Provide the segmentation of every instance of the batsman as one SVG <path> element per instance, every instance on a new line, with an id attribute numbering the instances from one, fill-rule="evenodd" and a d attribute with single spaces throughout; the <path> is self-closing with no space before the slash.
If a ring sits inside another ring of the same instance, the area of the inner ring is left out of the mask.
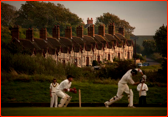
<path id="1" fill-rule="evenodd" d="M 68 75 L 66 80 L 62 81 L 58 87 L 57 86 L 57 90 L 56 95 L 61 98 L 60 102 L 58 106 L 59 107 L 67 107 L 67 106 L 72 98 L 73 97 L 71 97 L 67 94 L 66 93 L 66 92 L 70 92 L 77 93 L 77 92 L 76 88 L 70 88 L 73 80 L 73 76 L 69 75 Z"/>
<path id="2" fill-rule="evenodd" d="M 118 88 L 116 96 L 112 97 L 109 101 L 107 101 L 103 104 L 105 104 L 105 107 L 110 107 L 108 106 L 115 102 L 119 100 L 123 97 L 123 92 L 125 92 L 128 96 L 128 107 L 134 107 L 133 104 L 133 92 L 131 88 L 130 90 L 127 84 L 128 83 L 134 85 L 136 85 L 140 83 L 138 82 L 134 82 L 132 78 L 132 76 L 138 75 L 137 74 L 139 71 L 143 76 L 143 73 L 141 69 L 137 68 L 133 69 L 131 69 L 126 72 L 123 76 L 118 83 Z"/>

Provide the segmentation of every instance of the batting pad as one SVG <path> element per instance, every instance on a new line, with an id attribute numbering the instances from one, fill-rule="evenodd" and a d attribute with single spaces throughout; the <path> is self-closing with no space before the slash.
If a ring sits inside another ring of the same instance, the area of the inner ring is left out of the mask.
<path id="1" fill-rule="evenodd" d="M 115 102 L 119 100 L 124 96 L 122 94 L 120 97 L 116 96 L 112 97 L 110 100 L 106 102 L 108 106 L 109 105 L 110 105 Z"/>
<path id="2" fill-rule="evenodd" d="M 63 107 L 67 107 L 67 106 L 71 100 L 72 98 L 73 97 L 68 97 Z"/>
<path id="3" fill-rule="evenodd" d="M 59 103 L 58 107 L 63 107 L 67 100 L 67 96 L 66 95 L 64 99 L 63 97 L 60 101 L 60 105 Z"/>

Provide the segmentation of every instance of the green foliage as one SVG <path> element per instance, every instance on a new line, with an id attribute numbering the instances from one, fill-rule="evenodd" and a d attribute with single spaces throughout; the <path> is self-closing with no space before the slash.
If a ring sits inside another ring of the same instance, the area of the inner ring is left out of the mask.
<path id="1" fill-rule="evenodd" d="M 12 65 L 12 54 L 11 54 L 7 51 L 3 49 L 1 52 L 1 69 L 5 71 L 9 71 L 10 69 L 11 63 Z"/>
<path id="2" fill-rule="evenodd" d="M 158 70 L 159 73 L 164 75 L 166 78 L 167 74 L 167 58 L 164 58 L 161 65 L 162 67 L 162 69 Z"/>
<path id="3" fill-rule="evenodd" d="M 108 11 L 107 13 L 103 13 L 103 15 L 100 15 L 102 16 L 96 18 L 96 24 L 98 24 L 102 23 L 106 25 L 106 26 L 110 24 L 111 23 L 115 23 L 116 28 L 116 32 L 117 32 L 119 27 L 122 26 L 126 27 L 125 28 L 125 33 L 127 38 L 129 38 L 135 28 L 136 27 L 133 27 L 129 24 L 130 23 L 124 20 L 121 20 L 119 17 L 113 14 L 110 14 Z"/>
<path id="4" fill-rule="evenodd" d="M 105 68 L 103 68 L 98 71 L 97 71 L 96 75 L 97 77 L 106 79 L 107 78 L 115 79 L 119 79 L 130 69 L 134 67 L 133 62 L 132 60 L 126 60 L 122 61 L 118 60 L 118 61 L 113 63 L 110 65 L 107 64 Z"/>
<path id="5" fill-rule="evenodd" d="M 166 74 L 160 73 L 158 73 L 156 69 L 155 71 L 153 70 L 148 70 L 150 69 L 146 70 L 145 68 L 141 68 L 143 69 L 143 72 L 146 76 L 147 74 L 147 81 L 153 83 L 159 82 L 162 83 L 166 83 L 167 82 L 167 78 Z M 139 81 L 138 78 L 139 80 L 141 76 L 134 76 L 133 80 L 134 78 L 136 82 L 136 80 Z"/>
<path id="6" fill-rule="evenodd" d="M 7 44 L 1 43 L 3 44 L 2 49 L 2 53 L 1 54 L 5 56 L 5 54 L 14 54 L 18 53 L 18 54 L 23 52 L 23 48 L 18 44 L 20 43 L 17 43 L 11 42 Z"/>
<path id="7" fill-rule="evenodd" d="M 20 27 L 19 28 L 19 38 L 22 39 L 26 39 L 26 30 L 28 29 Z"/>
<path id="8" fill-rule="evenodd" d="M 140 44 L 136 44 L 136 52 L 139 53 L 143 53 L 144 49 L 144 47 L 139 45 Z"/>
<path id="9" fill-rule="evenodd" d="M 16 54 L 12 55 L 9 51 L 3 50 L 2 53 L 2 71 L 11 71 L 9 70 L 14 69 L 17 73 L 34 74 L 52 74 L 54 76 L 60 76 L 65 75 L 65 68 L 64 70 L 62 64 L 57 64 L 56 66 L 56 61 L 49 57 L 47 59 L 39 55 L 39 56 L 32 57 L 32 56 L 24 54 Z"/>
<path id="10" fill-rule="evenodd" d="M 167 26 L 164 26 L 164 25 L 160 27 L 156 32 L 154 37 L 157 47 L 158 51 L 162 56 L 163 57 L 162 70 L 159 71 L 159 73 L 161 73 L 165 75 L 167 74 Z"/>
<path id="11" fill-rule="evenodd" d="M 156 42 L 153 40 L 144 40 L 143 43 L 144 50 L 144 54 L 147 55 L 151 54 L 157 51 L 156 48 Z"/>
<path id="12" fill-rule="evenodd" d="M 73 37 L 74 36 L 76 36 L 76 28 L 78 25 L 82 25 L 82 19 L 80 18 L 75 14 L 71 12 L 70 11 L 69 9 L 64 7 L 64 5 L 58 3 L 56 6 L 54 3 L 47 2 L 49 3 L 44 2 L 32 1 L 26 1 L 26 3 L 24 4 L 22 4 L 21 8 L 18 10 L 13 6 L 3 3 L 2 4 L 2 26 L 11 26 L 18 25 L 27 29 L 28 28 L 33 28 L 36 30 L 46 27 L 48 32 L 46 36 L 51 37 L 52 31 L 52 27 L 53 29 L 54 25 L 60 25 L 60 31 L 61 29 L 60 35 L 64 37 L 65 29 L 68 26 L 72 26 Z M 20 38 L 25 38 L 25 33 L 27 33 L 23 30 L 20 30 Z M 35 32 L 34 31 L 35 35 L 34 36 L 38 38 L 39 38 L 39 34 L 38 34 Z"/>
<path id="13" fill-rule="evenodd" d="M 83 74 L 82 72 L 83 76 L 83 79 L 80 80 L 87 80 L 91 81 L 95 79 L 96 77 L 96 76 L 92 69 L 90 68 L 92 67 L 84 67 L 83 69 L 82 67 Z"/>
<path id="14" fill-rule="evenodd" d="M 7 45 L 7 44 L 11 42 L 12 39 L 11 32 L 8 27 L 2 26 L 1 27 L 1 44 L 2 42 L 1 46 L 2 48 Z"/>
<path id="15" fill-rule="evenodd" d="M 113 62 L 118 62 L 120 60 L 116 57 L 114 57 Z"/>
<path id="16" fill-rule="evenodd" d="M 151 72 L 155 72 L 159 70 L 160 68 L 161 70 L 161 65 L 159 64 L 157 65 L 153 65 L 147 66 L 143 66 L 140 68 L 146 72 L 150 71 Z"/>
<path id="17" fill-rule="evenodd" d="M 98 64 L 99 63 L 95 60 L 93 60 L 92 65 L 93 66 L 97 66 Z"/>
<path id="18" fill-rule="evenodd" d="M 2 2 L 1 5 L 1 25 L 6 26 L 13 26 L 14 24 L 15 18 L 17 17 L 16 12 L 16 7 L 13 6 Z"/>
<path id="19" fill-rule="evenodd" d="M 32 61 L 30 57 L 28 56 L 30 55 L 24 55 L 24 56 L 20 54 L 16 55 L 14 55 L 12 59 L 13 65 L 12 63 L 12 67 L 19 73 L 23 73 L 32 74 L 34 73 L 35 64 L 35 61 Z"/>
<path id="20" fill-rule="evenodd" d="M 60 35 L 64 37 L 64 33 L 66 26 L 72 26 L 72 32 L 77 32 L 76 31 L 75 27 L 78 25 L 81 25 L 82 21 L 82 19 L 80 18 L 75 14 L 71 12 L 70 11 L 70 10 L 64 7 L 64 5 L 58 3 L 56 6 L 55 4 L 50 2 L 46 3 L 47 2 L 30 1 L 26 1 L 26 2 L 24 5 L 23 3 L 21 7 L 17 12 L 18 16 L 15 23 L 22 26 L 22 27 L 29 28 L 35 28 L 40 29 L 45 27 L 50 34 L 52 34 L 52 29 L 54 25 L 60 25 L 60 31 L 61 29 Z M 74 34 L 76 33 L 72 33 Z"/>
<path id="21" fill-rule="evenodd" d="M 141 55 L 136 53 L 136 59 L 140 59 L 142 61 L 146 61 L 146 58 Z M 133 54 L 133 58 L 135 58 L 135 54 Z"/>
<path id="22" fill-rule="evenodd" d="M 161 54 L 159 53 L 154 53 L 150 55 L 149 54 L 149 58 L 150 58 L 160 63 L 163 61 L 163 58 Z"/>
<path id="23" fill-rule="evenodd" d="M 83 28 L 83 33 L 84 35 L 88 35 L 88 29 L 87 28 Z M 85 24 L 82 24 L 83 27 L 85 27 Z M 95 29 L 96 31 L 96 26 Z M 95 31 L 95 33 L 96 33 L 96 32 Z"/>
<path id="24" fill-rule="evenodd" d="M 6 42 L 2 41 L 2 51 L 3 49 L 2 53 L 3 55 L 8 54 L 27 54 L 31 55 L 32 54 L 30 50 L 28 49 L 23 48 L 23 46 L 20 46 L 22 45 L 15 40 L 11 41 L 10 39 L 10 42 L 4 43 Z"/>
<path id="25" fill-rule="evenodd" d="M 65 69 L 66 75 L 71 75 L 75 77 L 76 79 L 80 79 L 78 78 L 82 77 L 82 69 L 75 66 L 76 65 L 71 65 L 69 64 L 65 66 Z"/>
<path id="26" fill-rule="evenodd" d="M 154 38 L 155 41 L 157 46 L 156 46 L 159 52 L 163 57 L 167 57 L 167 26 L 164 26 L 164 25 L 160 27 L 156 32 Z"/>
<path id="27" fill-rule="evenodd" d="M 95 34 L 98 34 L 98 26 L 103 25 L 105 25 L 105 33 L 108 33 L 108 26 L 101 22 L 97 22 L 95 25 Z"/>
<path id="28" fill-rule="evenodd" d="M 39 55 L 35 56 L 31 56 L 26 54 L 21 54 L 21 51 L 20 54 L 12 54 L 8 51 L 3 49 L 2 54 L 2 59 L 1 57 L 2 63 L 2 71 L 9 72 L 12 70 L 15 70 L 17 73 L 22 74 L 22 73 L 27 74 L 40 74 L 51 75 L 56 77 L 60 77 L 64 76 L 65 77 L 70 74 L 74 76 L 77 79 L 85 78 L 89 79 L 90 78 L 94 78 L 95 76 L 95 74 L 91 72 L 91 68 L 86 67 L 82 68 L 79 68 L 73 65 L 68 64 L 64 66 L 63 64 L 59 63 L 56 64 L 56 61 L 51 58 L 52 57 L 44 58 L 43 56 Z"/>
<path id="29" fill-rule="evenodd" d="M 11 27 L 3 26 L 1 26 L 1 41 L 2 45 L 1 43 L 2 47 L 1 45 L 2 48 L 6 48 L 7 45 L 13 42 L 11 42 L 12 40 L 11 31 Z M 19 38 L 21 39 L 25 39 L 26 37 L 26 30 L 28 29 L 20 27 L 19 28 Z M 40 37 L 39 34 L 39 30 L 37 29 L 33 29 L 33 34 L 34 38 L 39 38 Z M 47 32 L 47 36 L 50 37 L 52 36 Z"/>
<path id="30" fill-rule="evenodd" d="M 39 34 L 40 31 L 36 28 L 34 29 L 33 30 L 33 34 L 34 38 L 40 38 L 40 32 Z M 47 36 L 49 36 L 49 33 L 47 31 Z"/>

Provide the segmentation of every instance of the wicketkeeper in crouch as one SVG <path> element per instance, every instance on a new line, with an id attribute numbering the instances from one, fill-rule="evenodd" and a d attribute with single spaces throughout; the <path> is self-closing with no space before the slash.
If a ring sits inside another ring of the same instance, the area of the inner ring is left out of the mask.
<path id="1" fill-rule="evenodd" d="M 137 75 L 138 71 L 139 72 L 143 75 L 143 73 L 141 69 L 137 68 L 135 69 L 131 69 L 126 72 L 118 83 L 118 86 L 117 95 L 113 97 L 108 101 L 107 101 L 104 103 L 106 107 L 110 107 L 108 106 L 115 102 L 119 100 L 124 96 L 122 95 L 124 91 L 128 96 L 128 100 L 129 104 L 128 107 L 134 107 L 133 104 L 133 92 L 131 88 L 130 90 L 127 84 L 128 83 L 133 84 L 131 85 L 136 85 L 140 83 L 138 82 L 134 82 L 132 78 L 132 76 Z"/>
<path id="2" fill-rule="evenodd" d="M 69 75 L 68 75 L 66 80 L 62 81 L 58 87 L 57 88 L 57 93 L 56 91 L 57 96 L 61 98 L 60 103 L 58 106 L 59 107 L 67 107 L 67 106 L 69 103 L 72 97 L 71 97 L 67 94 L 64 92 L 70 92 L 77 93 L 77 92 L 76 88 L 70 88 L 73 80 L 73 76 Z"/>

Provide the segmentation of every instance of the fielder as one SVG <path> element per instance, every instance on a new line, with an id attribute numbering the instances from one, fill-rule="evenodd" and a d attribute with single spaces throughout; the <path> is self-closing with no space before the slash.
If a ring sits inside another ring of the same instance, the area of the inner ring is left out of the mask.
<path id="1" fill-rule="evenodd" d="M 71 97 L 67 94 L 64 92 L 70 92 L 77 93 L 77 92 L 76 88 L 70 88 L 73 80 L 73 77 L 70 75 L 68 75 L 66 80 L 62 81 L 58 87 L 57 88 L 57 93 L 56 91 L 57 96 L 61 98 L 60 103 L 58 106 L 59 107 L 66 107 L 69 103 L 72 97 Z"/>
<path id="2" fill-rule="evenodd" d="M 118 83 L 118 86 L 117 95 L 113 97 L 108 101 L 107 101 L 103 104 L 105 104 L 105 107 L 110 107 L 108 106 L 115 102 L 119 100 L 124 96 L 122 95 L 124 91 L 128 96 L 128 100 L 129 104 L 128 107 L 134 107 L 133 104 L 133 92 L 131 88 L 130 90 L 127 84 L 128 83 L 133 84 L 131 85 L 136 85 L 140 83 L 138 82 L 134 82 L 132 78 L 132 76 L 137 75 L 138 71 L 139 72 L 143 75 L 143 73 L 141 69 L 137 68 L 135 69 L 131 69 L 126 72 Z"/>
<path id="3" fill-rule="evenodd" d="M 59 85 L 59 83 L 57 83 L 55 78 L 54 78 L 52 83 L 50 85 L 50 97 L 51 97 L 50 101 L 51 99 L 50 104 L 51 109 L 53 106 L 55 101 L 55 108 L 57 108 L 58 100 L 58 98 L 56 94 L 57 88 Z"/>
<path id="4" fill-rule="evenodd" d="M 147 79 L 146 75 L 143 75 L 141 81 L 140 79 L 140 83 L 137 87 L 137 91 L 139 91 L 139 105 L 142 106 L 144 102 L 144 106 L 146 106 L 146 95 L 147 95 L 146 91 L 148 91 L 148 87 L 146 83 L 145 84 L 146 80 L 146 77 Z"/>

